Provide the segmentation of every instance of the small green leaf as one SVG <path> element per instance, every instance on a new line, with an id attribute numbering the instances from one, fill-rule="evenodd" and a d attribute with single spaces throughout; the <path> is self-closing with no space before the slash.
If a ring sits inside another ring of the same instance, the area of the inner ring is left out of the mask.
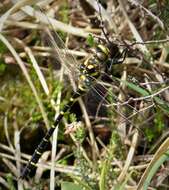
<path id="1" fill-rule="evenodd" d="M 140 87 L 132 83 L 127 82 L 128 87 L 132 89 L 140 94 L 144 96 L 146 96 L 150 95 L 147 91 Z"/>
<path id="2" fill-rule="evenodd" d="M 7 48 L 1 40 L 0 43 L 0 53 L 2 54 L 6 52 L 7 52 Z"/>
<path id="3" fill-rule="evenodd" d="M 16 190 L 15 186 L 14 185 L 14 181 L 13 177 L 11 173 L 9 173 L 6 175 L 8 186 L 9 184 L 9 189 L 12 190 Z"/>
<path id="4" fill-rule="evenodd" d="M 61 185 L 61 190 L 83 190 L 82 186 L 75 184 L 72 182 L 62 182 Z"/>
<path id="5" fill-rule="evenodd" d="M 6 64 L 0 61 L 0 74 L 3 74 L 6 68 Z"/>
<path id="6" fill-rule="evenodd" d="M 93 47 L 95 43 L 94 41 L 94 37 L 90 34 L 89 34 L 86 41 L 87 41 L 87 44 L 91 47 Z"/>
<path id="7" fill-rule="evenodd" d="M 125 84 L 131 89 L 135 91 L 143 96 L 147 96 L 150 95 L 148 91 L 140 87 L 139 86 L 127 81 L 122 80 L 118 79 L 116 80 L 120 80 L 118 81 L 123 82 Z"/>

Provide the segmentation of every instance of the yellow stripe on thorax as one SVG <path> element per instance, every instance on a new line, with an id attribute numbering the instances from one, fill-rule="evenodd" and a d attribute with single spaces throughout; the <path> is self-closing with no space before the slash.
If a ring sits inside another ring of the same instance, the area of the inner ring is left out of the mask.
<path id="1" fill-rule="evenodd" d="M 98 47 L 99 48 L 101 49 L 103 53 L 105 53 L 108 57 L 110 53 L 110 52 L 108 48 L 106 46 L 99 44 Z"/>

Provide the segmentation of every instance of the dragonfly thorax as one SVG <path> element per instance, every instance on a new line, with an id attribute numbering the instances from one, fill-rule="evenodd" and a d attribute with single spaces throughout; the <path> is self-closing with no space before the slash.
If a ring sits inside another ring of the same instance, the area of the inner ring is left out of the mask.
<path id="1" fill-rule="evenodd" d="M 109 49 L 105 46 L 101 44 L 99 44 L 96 48 L 95 52 L 95 56 L 100 62 L 104 62 L 108 60 L 110 53 Z"/>
<path id="2" fill-rule="evenodd" d="M 109 56 L 109 49 L 107 47 L 100 44 L 95 49 L 95 50 L 94 54 L 90 56 L 87 60 L 80 65 L 80 70 L 79 83 L 79 87 L 85 89 L 90 87 L 97 78 L 99 78 L 100 74 L 101 74 L 101 70 L 104 66 L 104 63 L 108 60 Z"/>

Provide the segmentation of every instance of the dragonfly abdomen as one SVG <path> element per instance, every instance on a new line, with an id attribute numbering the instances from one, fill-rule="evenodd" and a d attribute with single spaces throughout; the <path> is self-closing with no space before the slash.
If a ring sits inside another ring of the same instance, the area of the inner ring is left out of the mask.
<path id="1" fill-rule="evenodd" d="M 36 167 L 36 165 L 40 158 L 42 154 L 46 149 L 49 142 L 49 140 L 53 133 L 55 129 L 62 119 L 65 113 L 70 110 L 70 109 L 76 100 L 78 98 L 85 92 L 83 88 L 79 88 L 72 96 L 69 101 L 68 104 L 65 105 L 63 109 L 59 114 L 55 120 L 54 123 L 48 131 L 45 136 L 40 143 L 37 148 L 34 152 L 31 159 L 29 161 L 24 169 L 21 174 L 20 179 L 24 179 L 30 172 L 32 170 Z"/>

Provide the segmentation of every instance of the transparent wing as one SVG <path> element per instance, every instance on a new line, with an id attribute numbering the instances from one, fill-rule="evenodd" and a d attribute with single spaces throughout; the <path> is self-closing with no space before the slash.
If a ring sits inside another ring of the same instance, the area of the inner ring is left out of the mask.
<path id="1" fill-rule="evenodd" d="M 46 40 L 45 40 L 52 49 L 52 53 L 55 58 L 65 69 L 65 73 L 68 74 L 69 77 L 74 90 L 76 90 L 76 86 L 74 81 L 78 79 L 79 74 L 78 63 L 75 58 L 71 52 L 65 45 L 65 44 L 59 35 L 54 29 L 54 28 L 51 23 L 49 18 L 39 7 L 39 10 L 38 10 L 40 14 L 43 14 L 43 18 L 44 17 L 48 20 L 50 27 L 52 31 L 49 30 L 49 27 L 44 27 L 43 26 L 45 35 Z"/>

